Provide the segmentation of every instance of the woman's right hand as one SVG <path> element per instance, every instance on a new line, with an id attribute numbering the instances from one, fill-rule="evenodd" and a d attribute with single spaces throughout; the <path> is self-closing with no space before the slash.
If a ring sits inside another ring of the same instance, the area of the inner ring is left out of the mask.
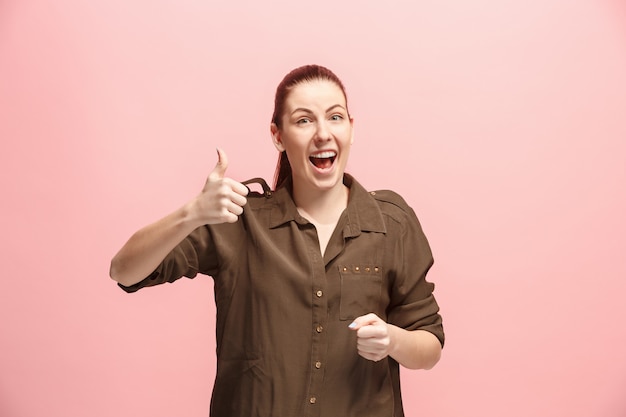
<path id="1" fill-rule="evenodd" d="M 194 221 L 199 225 L 225 223 L 233 223 L 237 221 L 239 217 L 243 212 L 243 206 L 247 203 L 246 196 L 249 191 L 245 185 L 224 176 L 228 165 L 228 158 L 224 151 L 218 148 L 218 160 L 216 165 L 212 172 L 210 173 L 200 194 L 190 202 L 189 208 L 189 214 Z"/>
<path id="2" fill-rule="evenodd" d="M 230 223 L 236 222 L 242 213 L 247 200 L 248 188 L 242 184 L 224 176 L 228 163 L 226 154 L 218 148 L 218 162 L 209 176 L 201 193 L 182 207 L 159 220 L 141 229 L 135 233 L 112 259 L 110 273 L 111 277 L 122 285 L 129 286 L 140 281 L 151 273 L 158 266 L 171 250 L 195 229 L 207 224 Z"/>

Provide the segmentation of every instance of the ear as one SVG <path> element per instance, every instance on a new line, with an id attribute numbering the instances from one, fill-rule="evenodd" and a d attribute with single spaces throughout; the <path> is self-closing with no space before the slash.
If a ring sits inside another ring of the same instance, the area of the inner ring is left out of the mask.
<path id="1" fill-rule="evenodd" d="M 275 123 L 271 123 L 270 128 L 272 138 L 274 145 L 279 152 L 283 152 L 285 150 L 282 141 L 280 134 L 280 130 L 279 129 Z"/>
<path id="2" fill-rule="evenodd" d="M 354 141 L 354 118 L 352 117 L 350 118 L 351 134 L 350 145 L 352 145 Z"/>

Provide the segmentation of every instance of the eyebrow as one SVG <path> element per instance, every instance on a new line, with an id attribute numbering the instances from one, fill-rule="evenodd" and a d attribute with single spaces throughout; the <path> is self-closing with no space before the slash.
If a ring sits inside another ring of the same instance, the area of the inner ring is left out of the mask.
<path id="1" fill-rule="evenodd" d="M 326 109 L 325 113 L 326 112 L 327 113 L 333 110 L 338 107 L 344 110 L 345 111 L 346 110 L 343 105 L 337 104 L 336 104 Z M 312 111 L 306 108 L 298 107 L 300 108 L 293 109 L 295 110 L 291 113 L 292 115 L 295 113 L 299 111 L 302 111 L 308 113 L 313 113 Z"/>

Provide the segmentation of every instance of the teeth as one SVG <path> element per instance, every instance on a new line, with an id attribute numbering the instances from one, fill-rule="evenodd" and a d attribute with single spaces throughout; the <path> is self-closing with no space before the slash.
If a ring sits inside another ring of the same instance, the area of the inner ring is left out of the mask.
<path id="1" fill-rule="evenodd" d="M 331 158 L 336 156 L 336 152 L 332 151 L 325 151 L 327 152 L 318 153 L 320 154 L 311 155 L 312 158 Z"/>

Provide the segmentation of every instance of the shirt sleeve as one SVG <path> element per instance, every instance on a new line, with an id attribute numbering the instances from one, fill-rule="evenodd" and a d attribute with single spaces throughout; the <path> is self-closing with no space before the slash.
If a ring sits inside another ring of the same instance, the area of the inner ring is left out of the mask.
<path id="1" fill-rule="evenodd" d="M 131 286 L 125 286 L 118 283 L 119 287 L 128 293 L 132 293 L 137 291 L 142 288 L 167 283 L 172 283 L 182 277 L 193 278 L 200 272 L 210 271 L 215 269 L 217 264 L 217 257 L 213 248 L 213 241 L 208 227 L 204 226 L 195 230 L 173 249 L 150 275 L 141 281 Z"/>
<path id="2" fill-rule="evenodd" d="M 438 304 L 433 294 L 434 284 L 426 280 L 426 276 L 433 263 L 433 258 L 429 244 L 420 224 L 413 210 L 405 202 L 402 208 L 403 216 L 398 216 L 400 221 L 395 224 L 397 234 L 393 244 L 393 251 L 395 270 L 394 282 L 391 288 L 391 303 L 388 313 L 388 322 L 408 330 L 425 330 L 435 334 L 443 347 L 445 338 Z"/>

